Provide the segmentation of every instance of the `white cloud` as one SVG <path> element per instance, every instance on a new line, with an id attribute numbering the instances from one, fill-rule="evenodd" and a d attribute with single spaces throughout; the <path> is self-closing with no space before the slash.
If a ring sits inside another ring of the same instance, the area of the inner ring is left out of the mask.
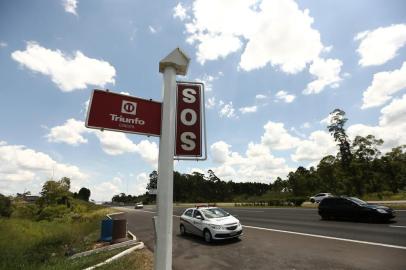
<path id="1" fill-rule="evenodd" d="M 71 178 L 73 187 L 76 187 L 88 178 L 87 174 L 83 172 L 76 166 L 57 162 L 48 155 L 47 154 L 30 149 L 22 145 L 10 145 L 5 142 L 0 142 L 0 182 L 6 183 L 11 193 L 12 192 L 21 192 L 22 186 L 25 183 L 30 186 L 38 186 L 43 182 L 54 176 L 55 180 L 65 176 Z M 39 190 L 30 190 L 33 192 L 39 192 Z"/>
<path id="2" fill-rule="evenodd" d="M 220 109 L 219 114 L 221 117 L 234 118 L 236 118 L 235 110 L 231 101 L 230 102 L 226 104 Z"/>
<path id="3" fill-rule="evenodd" d="M 188 17 L 186 13 L 186 8 L 182 6 L 183 5 L 179 2 L 175 8 L 173 10 L 173 16 L 174 18 L 178 18 L 182 21 L 186 19 L 187 17 L 188 19 Z"/>
<path id="4" fill-rule="evenodd" d="M 302 124 L 301 127 L 303 129 L 307 129 L 311 127 L 311 124 L 308 122 L 306 122 Z"/>
<path id="5" fill-rule="evenodd" d="M 320 119 L 320 124 L 324 125 L 326 126 L 331 124 L 332 116 L 330 113 L 329 115 L 321 120 Z"/>
<path id="6" fill-rule="evenodd" d="M 320 59 L 316 59 L 310 66 L 309 71 L 312 75 L 316 77 L 316 79 L 308 84 L 306 89 L 303 92 L 303 94 L 317 94 L 324 90 L 325 87 L 329 86 L 333 88 L 337 88 L 339 86 L 339 82 L 343 79 L 340 76 L 341 67 L 342 65 L 342 61 L 335 59 L 326 59 L 328 60 Z"/>
<path id="7" fill-rule="evenodd" d="M 216 76 L 205 74 L 201 77 L 199 77 L 195 78 L 195 81 L 201 82 L 203 83 L 205 88 L 205 92 L 209 92 L 213 90 L 213 82 L 218 79 L 219 79 L 219 77 L 223 75 L 220 71 Z"/>
<path id="8" fill-rule="evenodd" d="M 187 42 L 196 44 L 198 61 L 202 64 L 206 61 L 225 57 L 231 53 L 238 51 L 246 43 L 241 56 L 239 67 L 244 70 L 248 71 L 264 67 L 268 64 L 279 68 L 283 71 L 289 73 L 296 73 L 302 70 L 310 63 L 319 56 L 323 49 L 319 32 L 312 28 L 313 20 L 308 10 L 300 10 L 298 5 L 293 0 L 281 1 L 259 1 L 255 0 L 237 1 L 197 0 L 193 2 L 192 17 L 186 22 Z"/>
<path id="9" fill-rule="evenodd" d="M 66 143 L 72 145 L 77 145 L 87 143 L 88 140 L 83 135 L 87 133 L 94 134 L 99 139 L 102 149 L 106 154 L 113 155 L 120 155 L 128 153 L 138 153 L 141 157 L 144 160 L 152 166 L 156 168 L 158 157 L 158 147 L 156 143 L 147 140 L 143 140 L 137 144 L 128 139 L 125 133 L 109 131 L 102 131 L 86 128 L 84 122 L 73 119 L 69 119 L 62 125 L 51 128 L 49 133 L 46 136 L 50 142 Z"/>
<path id="10" fill-rule="evenodd" d="M 94 132 L 100 141 L 100 143 L 104 152 L 110 155 L 119 155 L 127 153 L 136 152 L 137 148 L 136 144 L 131 141 L 125 134 L 120 132 L 106 131 L 100 132 L 102 131 L 96 131 Z"/>
<path id="11" fill-rule="evenodd" d="M 357 135 L 364 136 L 371 134 L 375 136 L 376 138 L 384 140 L 384 144 L 379 149 L 384 153 L 391 150 L 391 148 L 406 144 L 406 93 L 401 98 L 395 99 L 390 103 L 386 106 L 381 109 L 381 113 L 378 125 L 372 126 L 361 124 L 354 124 L 348 128 L 348 133 L 351 138 L 353 138 Z"/>
<path id="12" fill-rule="evenodd" d="M 155 28 L 150 25 L 149 27 L 148 27 L 150 32 L 153 34 L 155 34 L 157 31 Z"/>
<path id="13" fill-rule="evenodd" d="M 140 195 L 145 193 L 147 191 L 146 188 L 146 187 L 149 182 L 149 176 L 146 174 L 148 173 L 141 173 L 136 176 L 135 183 L 131 188 L 131 192 L 129 193 L 132 193 L 136 195 Z"/>
<path id="14" fill-rule="evenodd" d="M 274 150 L 284 150 L 291 149 L 297 147 L 301 140 L 300 139 L 289 134 L 289 133 L 285 128 L 283 123 L 269 121 L 264 127 L 265 132 L 261 138 L 261 143 L 269 147 Z"/>
<path id="15" fill-rule="evenodd" d="M 91 196 L 93 200 L 100 201 L 111 201 L 112 197 L 117 194 L 121 193 L 121 188 L 116 184 L 112 183 L 112 181 L 108 181 L 100 183 L 99 183 L 95 185 L 92 189 L 93 191 Z"/>
<path id="16" fill-rule="evenodd" d="M 254 97 L 259 100 L 264 99 L 268 98 L 267 97 L 267 96 L 262 94 L 258 94 Z"/>
<path id="17" fill-rule="evenodd" d="M 239 108 L 239 111 L 243 114 L 256 112 L 257 110 L 257 106 L 247 106 L 249 107 L 245 107 Z"/>
<path id="18" fill-rule="evenodd" d="M 210 97 L 212 98 L 208 98 L 206 104 L 206 108 L 210 109 L 214 107 L 216 104 L 216 98 L 214 97 Z"/>
<path id="19" fill-rule="evenodd" d="M 360 44 L 357 50 L 361 58 L 359 61 L 360 66 L 366 66 L 381 65 L 392 59 L 397 55 L 397 51 L 406 44 L 406 24 L 398 24 L 386 27 L 382 27 L 369 31 L 361 32 L 356 35 L 355 40 L 360 40 Z"/>
<path id="20" fill-rule="evenodd" d="M 223 141 L 219 141 L 214 143 L 210 146 L 211 156 L 214 162 L 221 163 L 227 162 L 226 161 L 230 153 L 229 149 L 231 146 Z"/>
<path id="21" fill-rule="evenodd" d="M 404 62 L 401 68 L 396 70 L 390 71 L 381 72 L 374 74 L 372 83 L 363 94 L 363 103 L 361 107 L 363 109 L 380 106 L 382 105 L 391 99 L 393 95 L 406 87 L 406 62 Z"/>
<path id="22" fill-rule="evenodd" d="M 158 146 L 155 142 L 151 142 L 147 140 L 143 140 L 137 144 L 136 147 L 136 152 L 147 162 L 152 166 L 156 168 L 158 163 L 158 157 L 159 151 Z"/>
<path id="23" fill-rule="evenodd" d="M 311 133 L 308 139 L 302 141 L 298 144 L 294 154 L 291 155 L 292 160 L 299 162 L 304 161 L 317 162 L 321 160 L 324 156 L 329 155 L 335 155 L 337 152 L 337 147 L 333 137 L 327 132 L 318 130 Z"/>
<path id="24" fill-rule="evenodd" d="M 391 103 L 383 108 L 382 108 L 381 112 L 382 114 L 380 118 L 379 124 L 382 126 L 397 125 L 401 124 L 406 123 L 406 94 L 404 94 L 402 98 L 398 99 L 394 99 Z"/>
<path id="25" fill-rule="evenodd" d="M 211 145 L 210 150 L 210 155 L 214 161 L 220 165 L 213 169 L 217 176 L 224 180 L 232 180 L 237 182 L 250 180 L 255 181 L 268 182 L 272 179 L 274 179 L 279 176 L 284 177 L 286 176 L 290 169 L 286 164 L 284 159 L 274 157 L 270 152 L 268 147 L 260 144 L 249 143 L 244 157 L 236 152 L 229 151 L 232 146 L 223 141 L 218 141 Z"/>
<path id="26" fill-rule="evenodd" d="M 4 48 L 8 46 L 9 45 L 5 42 L 0 42 L 0 48 Z"/>
<path id="27" fill-rule="evenodd" d="M 295 95 L 287 94 L 289 93 L 283 90 L 279 91 L 278 91 L 275 96 L 277 100 L 280 100 L 286 103 L 290 103 L 293 102 L 296 97 Z"/>
<path id="28" fill-rule="evenodd" d="M 87 143 L 87 139 L 82 136 L 83 133 L 90 132 L 90 130 L 86 128 L 83 121 L 79 121 L 74 119 L 69 119 L 62 125 L 51 128 L 50 132 L 46 136 L 49 142 L 61 142 L 66 143 L 72 145 L 77 145 Z"/>
<path id="29" fill-rule="evenodd" d="M 80 51 L 76 51 L 73 57 L 68 56 L 58 50 L 54 51 L 43 47 L 35 42 L 28 42 L 25 51 L 15 51 L 11 54 L 12 58 L 23 66 L 33 71 L 49 76 L 54 83 L 64 92 L 68 92 L 79 89 L 84 89 L 91 85 L 103 87 L 107 84 L 110 83 L 114 84 L 116 72 L 115 68 L 106 61 L 90 58 L 86 56 Z"/>
<path id="30" fill-rule="evenodd" d="M 75 15 L 77 15 L 76 8 L 77 10 L 77 5 L 78 1 L 76 0 L 63 0 L 63 5 L 66 12 L 71 13 Z"/>

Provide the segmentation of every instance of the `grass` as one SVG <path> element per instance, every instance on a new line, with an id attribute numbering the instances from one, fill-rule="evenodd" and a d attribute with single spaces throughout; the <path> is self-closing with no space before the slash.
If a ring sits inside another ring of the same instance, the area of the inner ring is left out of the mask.
<path id="1" fill-rule="evenodd" d="M 111 209 L 97 209 L 82 214 L 79 219 L 71 220 L 36 221 L 28 219 L 16 218 L 0 218 L 0 269 L 78 269 L 76 268 L 66 268 L 66 262 L 67 258 L 64 254 L 74 253 L 90 249 L 94 242 L 96 242 L 99 236 L 100 221 Z"/>
<path id="2" fill-rule="evenodd" d="M 124 269 L 129 270 L 153 270 L 153 253 L 146 248 L 140 250 L 136 250 L 128 255 L 101 267 L 96 269 L 105 270 L 120 270 Z"/>

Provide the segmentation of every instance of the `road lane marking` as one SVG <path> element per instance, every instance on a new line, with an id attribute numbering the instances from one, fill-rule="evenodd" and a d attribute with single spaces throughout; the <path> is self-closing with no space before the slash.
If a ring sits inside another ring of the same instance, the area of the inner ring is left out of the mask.
<path id="1" fill-rule="evenodd" d="M 406 226 L 396 225 L 389 225 L 389 227 L 402 228 L 406 228 Z"/>
<path id="2" fill-rule="evenodd" d="M 266 211 L 262 211 L 252 210 L 253 211 L 249 210 L 239 210 L 241 209 L 237 210 L 233 209 L 233 211 L 239 212 L 237 211 L 244 212 L 251 212 L 262 213 Z"/>
<path id="3" fill-rule="evenodd" d="M 134 211 L 145 212 L 150 213 L 154 213 L 155 215 L 156 211 L 141 210 L 139 209 L 133 209 Z M 181 216 L 175 215 L 171 215 L 175 217 L 179 217 Z"/>
<path id="4" fill-rule="evenodd" d="M 363 244 L 378 246 L 385 247 L 400 249 L 406 250 L 406 246 L 400 246 L 387 244 L 379 243 L 364 241 L 350 239 L 327 236 L 314 234 L 303 233 L 291 231 L 289 231 L 274 229 L 265 228 L 252 226 L 243 225 L 243 227 L 261 230 L 277 232 L 291 234 L 305 236 L 320 238 L 325 239 L 336 240 L 340 241 L 356 243 Z"/>

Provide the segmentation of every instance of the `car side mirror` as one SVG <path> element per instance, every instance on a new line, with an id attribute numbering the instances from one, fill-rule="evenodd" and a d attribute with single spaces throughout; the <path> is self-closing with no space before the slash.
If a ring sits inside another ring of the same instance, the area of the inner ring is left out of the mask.
<path id="1" fill-rule="evenodd" d="M 196 218 L 196 219 L 200 219 L 203 220 L 203 217 L 201 215 L 197 215 Z"/>

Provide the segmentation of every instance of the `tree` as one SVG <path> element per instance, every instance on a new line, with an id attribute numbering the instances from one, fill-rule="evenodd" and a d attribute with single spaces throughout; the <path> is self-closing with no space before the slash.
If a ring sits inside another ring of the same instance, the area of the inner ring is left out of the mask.
<path id="1" fill-rule="evenodd" d="M 157 189 L 158 176 L 158 172 L 155 170 L 150 174 L 149 175 L 149 183 L 147 185 L 146 189 L 149 191 L 153 189 Z"/>
<path id="2" fill-rule="evenodd" d="M 330 123 L 327 127 L 329 131 L 333 136 L 335 141 L 338 142 L 340 158 L 341 158 L 341 162 L 344 168 L 348 169 L 352 159 L 352 155 L 350 146 L 350 142 L 344 128 L 345 123 L 348 119 L 345 116 L 345 112 L 340 109 L 336 109 L 329 114 L 331 118 Z"/>
<path id="3" fill-rule="evenodd" d="M 43 199 L 39 202 L 45 202 L 47 205 L 52 204 L 66 204 L 68 205 L 71 194 L 69 191 L 70 187 L 70 179 L 66 177 L 64 177 L 60 179 L 62 180 L 57 181 L 53 180 L 49 180 L 45 182 L 40 193 Z"/>
<path id="4" fill-rule="evenodd" d="M 12 209 L 11 202 L 10 198 L 5 196 L 1 194 L 0 195 L 0 216 L 6 217 L 10 217 L 12 212 Z"/>
<path id="5" fill-rule="evenodd" d="M 88 189 L 84 187 L 82 187 L 79 191 L 77 195 L 77 198 L 81 200 L 88 201 L 89 201 L 90 195 L 91 195 L 91 191 Z"/>

